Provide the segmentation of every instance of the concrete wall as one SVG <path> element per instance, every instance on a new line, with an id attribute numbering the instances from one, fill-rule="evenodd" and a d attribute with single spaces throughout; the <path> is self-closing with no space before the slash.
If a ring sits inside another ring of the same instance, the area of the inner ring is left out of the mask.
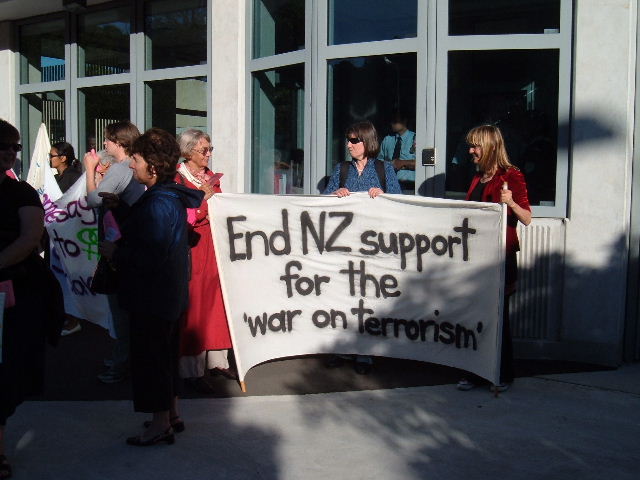
<path id="1" fill-rule="evenodd" d="M 209 17 L 212 21 L 211 72 L 210 80 L 211 86 L 211 106 L 210 111 L 212 127 L 212 140 L 214 147 L 213 170 L 226 173 L 222 181 L 223 192 L 244 192 L 245 158 L 245 120 L 246 116 L 245 105 L 245 36 L 246 14 L 244 1 L 230 0 L 211 0 L 209 4 L 211 9 Z"/>
<path id="2" fill-rule="evenodd" d="M 12 45 L 13 27 L 11 22 L 0 22 L 0 85 L 2 85 L 2 100 L 0 103 L 0 117 L 14 124 L 16 120 L 16 116 L 15 107 L 16 109 L 15 70 L 14 55 L 12 49 Z"/>
<path id="3" fill-rule="evenodd" d="M 588 348 L 584 345 L 579 350 L 589 356 L 619 360 L 624 317 L 631 190 L 631 169 L 633 141 L 636 52 L 636 2 L 631 0 L 579 0 L 575 9 L 574 72 L 572 128 L 572 150 L 570 171 L 569 218 L 566 227 L 565 279 L 561 339 L 571 342 L 593 344 Z"/>

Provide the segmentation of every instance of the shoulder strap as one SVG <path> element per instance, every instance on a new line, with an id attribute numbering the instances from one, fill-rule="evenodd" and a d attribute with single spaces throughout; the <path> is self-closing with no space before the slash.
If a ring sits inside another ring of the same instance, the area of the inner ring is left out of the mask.
<path id="1" fill-rule="evenodd" d="M 387 189 L 386 180 L 385 166 L 384 161 L 380 160 L 374 160 L 375 162 L 375 167 L 376 171 L 381 187 L 382 191 L 386 193 Z"/>
<path id="2" fill-rule="evenodd" d="M 340 169 L 340 173 L 339 188 L 344 188 L 346 184 L 347 177 L 350 164 L 351 163 L 347 161 L 343 161 L 341 164 Z"/>

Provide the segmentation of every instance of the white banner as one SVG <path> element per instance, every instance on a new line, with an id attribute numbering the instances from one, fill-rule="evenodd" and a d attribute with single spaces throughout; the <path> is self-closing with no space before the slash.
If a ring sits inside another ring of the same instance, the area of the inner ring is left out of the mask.
<path id="1" fill-rule="evenodd" d="M 42 196 L 46 192 L 50 198 L 59 199 L 62 193 L 55 179 L 54 170 L 50 167 L 49 156 L 51 146 L 45 124 L 43 122 L 39 128 L 34 147 L 27 178 L 27 182 Z"/>
<path id="2" fill-rule="evenodd" d="M 228 317 L 240 379 L 255 365 L 275 358 L 318 353 L 360 354 L 419 360 L 457 367 L 498 383 L 504 268 L 505 225 L 503 207 L 498 204 L 454 201 L 397 195 L 384 195 L 372 200 L 364 193 L 342 198 L 330 196 L 269 196 L 241 194 L 217 194 L 208 201 L 213 216 L 213 233 Z"/>
<path id="3" fill-rule="evenodd" d="M 98 211 L 88 206 L 86 195 L 86 179 L 84 173 L 66 193 L 54 202 L 45 191 L 43 198 L 43 204 L 45 211 L 45 223 L 51 242 L 51 267 L 63 289 L 66 313 L 95 323 L 108 330 L 113 338 L 115 336 L 107 296 L 92 293 L 90 289 L 91 281 L 99 258 L 98 249 Z"/>

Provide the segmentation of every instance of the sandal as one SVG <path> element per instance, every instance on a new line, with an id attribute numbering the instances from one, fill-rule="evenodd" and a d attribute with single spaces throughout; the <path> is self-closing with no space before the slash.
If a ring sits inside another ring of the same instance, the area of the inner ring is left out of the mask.
<path id="1" fill-rule="evenodd" d="M 177 417 L 172 417 L 170 420 L 170 425 L 174 432 L 176 433 L 180 433 L 184 432 L 185 428 L 185 426 L 184 421 L 180 420 L 181 421 L 174 422 L 175 420 L 180 418 L 180 416 L 175 416 Z M 151 425 L 151 421 L 146 421 L 142 424 L 145 428 L 149 428 Z"/>
<path id="2" fill-rule="evenodd" d="M 3 480 L 8 479 L 12 477 L 12 469 L 5 455 L 0 455 L 0 480 Z"/>
<path id="3" fill-rule="evenodd" d="M 136 436 L 127 438 L 126 443 L 133 446 L 145 447 L 157 445 L 164 442 L 172 446 L 175 442 L 175 438 L 174 433 L 170 427 L 168 430 L 163 433 L 144 441 L 142 436 Z"/>

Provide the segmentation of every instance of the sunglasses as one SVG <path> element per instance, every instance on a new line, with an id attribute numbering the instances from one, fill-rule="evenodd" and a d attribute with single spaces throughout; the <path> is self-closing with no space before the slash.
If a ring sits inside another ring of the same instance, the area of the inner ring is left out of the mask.
<path id="1" fill-rule="evenodd" d="M 60 156 L 59 154 L 55 155 L 49 154 L 48 153 L 49 157 L 50 160 L 57 157 L 61 157 Z"/>
<path id="2" fill-rule="evenodd" d="M 358 138 L 347 138 L 346 141 L 354 145 L 362 142 L 362 140 Z"/>
<path id="3" fill-rule="evenodd" d="M 205 148 L 198 150 L 193 150 L 198 153 L 199 153 L 204 156 L 208 153 L 212 153 L 214 149 L 212 146 L 211 147 Z"/>
<path id="4" fill-rule="evenodd" d="M 22 146 L 21 144 L 5 143 L 0 143 L 0 151 L 5 151 L 12 150 L 16 153 L 22 151 Z"/>

